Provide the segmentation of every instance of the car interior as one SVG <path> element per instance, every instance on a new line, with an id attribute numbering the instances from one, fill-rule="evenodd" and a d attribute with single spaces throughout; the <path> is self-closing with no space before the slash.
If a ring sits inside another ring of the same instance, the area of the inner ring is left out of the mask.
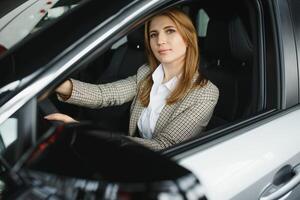
<path id="1" fill-rule="evenodd" d="M 208 131 L 213 129 L 222 127 L 255 114 L 259 108 L 257 99 L 259 82 L 258 81 L 258 57 L 256 52 L 257 38 L 255 27 L 257 27 L 255 16 L 248 13 L 254 13 L 253 6 L 247 7 L 247 11 L 240 8 L 246 8 L 245 2 L 241 1 L 234 7 L 225 4 L 217 8 L 211 3 L 188 3 L 178 6 L 182 9 L 190 16 L 199 32 L 198 34 L 200 53 L 200 62 L 199 71 L 202 73 L 218 87 L 220 92 L 220 96 L 212 118 L 206 130 Z M 140 26 L 114 44 L 111 48 L 101 55 L 82 70 L 73 75 L 73 78 L 86 82 L 98 84 L 107 83 L 122 79 L 135 74 L 138 68 L 148 61 L 144 51 L 143 26 Z M 69 105 L 56 101 L 54 96 L 53 100 L 60 111 L 63 111 L 80 120 L 90 120 L 96 123 L 100 123 L 104 127 L 110 130 L 126 133 L 128 131 L 130 102 L 120 106 L 98 109 L 79 108 L 75 106 Z"/>
<path id="2" fill-rule="evenodd" d="M 188 1 L 176 6 L 185 11 L 191 18 L 198 32 L 200 55 L 200 62 L 199 71 L 219 88 L 220 96 L 212 117 L 204 133 L 196 137 L 202 137 L 248 118 L 260 112 L 262 108 L 260 100 L 260 72 L 258 46 L 259 41 L 258 32 L 258 22 L 255 4 L 249 1 L 233 1 L 232 3 L 220 3 L 217 8 L 214 1 Z M 85 82 L 97 84 L 107 83 L 126 78 L 136 73 L 139 67 L 148 62 L 144 50 L 144 29 L 142 22 L 136 28 L 117 41 L 109 48 L 87 63 L 79 70 L 71 74 L 70 78 L 74 78 Z M 45 139 L 52 124 L 42 118 L 47 114 L 57 111 L 67 114 L 80 121 L 91 121 L 103 129 L 113 131 L 125 135 L 128 131 L 130 102 L 120 106 L 97 109 L 91 109 L 74 106 L 58 101 L 54 91 L 47 99 L 42 101 L 38 100 L 38 108 L 36 115 L 38 115 L 37 130 L 37 137 Z M 40 157 L 41 149 L 35 150 L 31 160 L 30 166 L 35 169 L 43 169 L 47 171 L 58 171 L 57 166 L 49 165 L 53 159 L 58 159 L 60 152 L 64 152 L 63 158 L 67 157 L 69 149 L 65 149 L 66 142 L 74 139 L 78 135 L 73 133 L 63 137 L 58 137 L 59 142 L 45 154 Z M 60 169 L 62 173 L 79 174 L 78 170 L 68 171 L 71 166 L 78 161 L 78 155 L 72 153 L 73 157 L 69 157 L 70 164 Z M 84 176 L 95 177 L 94 169 L 86 169 Z M 46 146 L 53 145 L 53 137 L 42 143 Z M 61 132 L 59 126 L 49 132 Z M 96 152 L 102 152 L 108 147 L 103 144 L 103 148 Z M 78 146 L 77 152 L 85 150 Z M 132 149 L 128 148 L 128 152 L 135 151 L 135 147 Z M 82 153 L 87 156 L 87 151 Z M 13 151 L 7 151 L 7 155 Z M 29 145 L 23 144 L 24 148 Z M 117 162 L 116 166 L 121 164 Z"/>

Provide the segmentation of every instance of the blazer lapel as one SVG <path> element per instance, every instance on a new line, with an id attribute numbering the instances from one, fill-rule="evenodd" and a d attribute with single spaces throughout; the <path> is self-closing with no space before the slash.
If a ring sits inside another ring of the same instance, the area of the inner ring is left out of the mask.
<path id="1" fill-rule="evenodd" d="M 172 114 L 173 114 L 176 109 L 182 102 L 184 98 L 183 99 L 179 101 L 176 103 L 169 105 L 165 105 L 160 114 L 156 124 L 155 127 L 154 131 L 153 136 L 161 131 L 171 119 Z M 144 108 L 140 102 L 137 97 L 135 97 L 132 104 L 130 120 L 129 125 L 129 134 L 130 136 L 134 136 L 136 132 L 137 128 L 137 124 L 141 114 Z M 198 73 L 196 73 L 193 78 L 193 82 L 197 79 L 198 75 Z"/>
<path id="2" fill-rule="evenodd" d="M 136 132 L 137 128 L 137 123 L 142 112 L 144 108 L 140 102 L 136 97 L 133 102 L 133 107 L 131 111 L 131 113 L 129 125 L 129 134 L 130 136 L 134 136 Z"/>
<path id="3" fill-rule="evenodd" d="M 179 103 L 175 103 L 170 105 L 165 105 L 161 112 L 157 121 L 155 127 L 154 131 L 153 136 L 161 131 L 165 126 L 171 118 L 171 116 L 173 113 L 178 104 Z"/>

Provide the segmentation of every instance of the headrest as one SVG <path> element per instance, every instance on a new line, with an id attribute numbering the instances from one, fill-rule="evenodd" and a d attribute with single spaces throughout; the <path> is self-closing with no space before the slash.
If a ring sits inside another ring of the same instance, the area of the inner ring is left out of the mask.
<path id="1" fill-rule="evenodd" d="M 127 36 L 128 44 L 130 48 L 134 48 L 140 50 L 144 50 L 144 26 L 140 27 L 129 34 Z"/>
<path id="2" fill-rule="evenodd" d="M 239 61 L 247 61 L 252 56 L 253 50 L 253 46 L 248 35 L 246 30 L 241 20 L 237 16 L 231 20 L 227 21 L 215 20 L 210 20 L 208 25 L 206 38 L 204 40 L 204 49 L 205 55 L 211 57 L 215 57 L 219 59 L 225 58 L 233 58 Z"/>

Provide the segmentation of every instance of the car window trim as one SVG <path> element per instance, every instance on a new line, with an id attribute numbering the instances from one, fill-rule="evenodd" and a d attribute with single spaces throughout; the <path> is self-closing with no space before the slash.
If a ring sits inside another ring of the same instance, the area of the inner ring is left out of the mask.
<path id="1" fill-rule="evenodd" d="M 291 107 L 287 109 L 272 109 L 264 112 L 258 115 L 252 117 L 248 119 L 219 130 L 212 130 L 213 133 L 209 132 L 205 137 L 198 138 L 176 146 L 163 152 L 161 152 L 163 155 L 173 159 L 173 160 L 177 161 L 188 156 L 204 150 L 210 148 L 210 147 L 228 140 L 231 138 L 238 136 L 258 127 L 266 124 L 270 122 L 300 109 L 300 104 Z"/>
<path id="2" fill-rule="evenodd" d="M 277 36 L 277 42 L 279 47 L 278 49 L 279 53 L 278 55 L 280 60 L 279 64 L 281 73 L 280 72 L 281 80 L 281 108 L 286 108 L 291 107 L 299 103 L 299 88 L 298 81 L 299 77 L 298 74 L 297 61 L 296 48 L 295 43 L 291 43 L 290 38 L 294 38 L 292 27 L 292 23 L 287 1 L 279 0 L 273 1 L 269 0 L 270 8 L 274 16 L 275 20 L 275 24 Z M 297 82 L 297 88 L 293 87 Z"/>

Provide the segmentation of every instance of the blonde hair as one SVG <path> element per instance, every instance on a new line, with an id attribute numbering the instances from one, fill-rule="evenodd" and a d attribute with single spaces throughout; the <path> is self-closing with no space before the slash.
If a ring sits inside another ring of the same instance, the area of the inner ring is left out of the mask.
<path id="1" fill-rule="evenodd" d="M 187 47 L 182 74 L 176 87 L 167 99 L 165 104 L 169 105 L 175 103 L 184 97 L 187 93 L 189 89 L 195 87 L 199 86 L 203 86 L 208 82 L 199 71 L 197 80 L 193 83 L 193 76 L 198 73 L 199 59 L 198 40 L 195 28 L 192 22 L 188 16 L 180 10 L 176 9 L 169 9 L 155 16 L 166 16 L 170 18 L 175 24 L 178 31 L 187 45 Z M 150 93 L 153 83 L 152 74 L 160 63 L 159 62 L 154 55 L 151 49 L 150 44 L 149 30 L 151 22 L 153 18 L 152 18 L 145 23 L 145 29 L 144 33 L 145 41 L 145 46 L 148 59 L 148 63 L 150 67 L 150 72 L 141 84 L 139 95 L 139 98 L 143 106 L 148 106 L 150 99 Z"/>

